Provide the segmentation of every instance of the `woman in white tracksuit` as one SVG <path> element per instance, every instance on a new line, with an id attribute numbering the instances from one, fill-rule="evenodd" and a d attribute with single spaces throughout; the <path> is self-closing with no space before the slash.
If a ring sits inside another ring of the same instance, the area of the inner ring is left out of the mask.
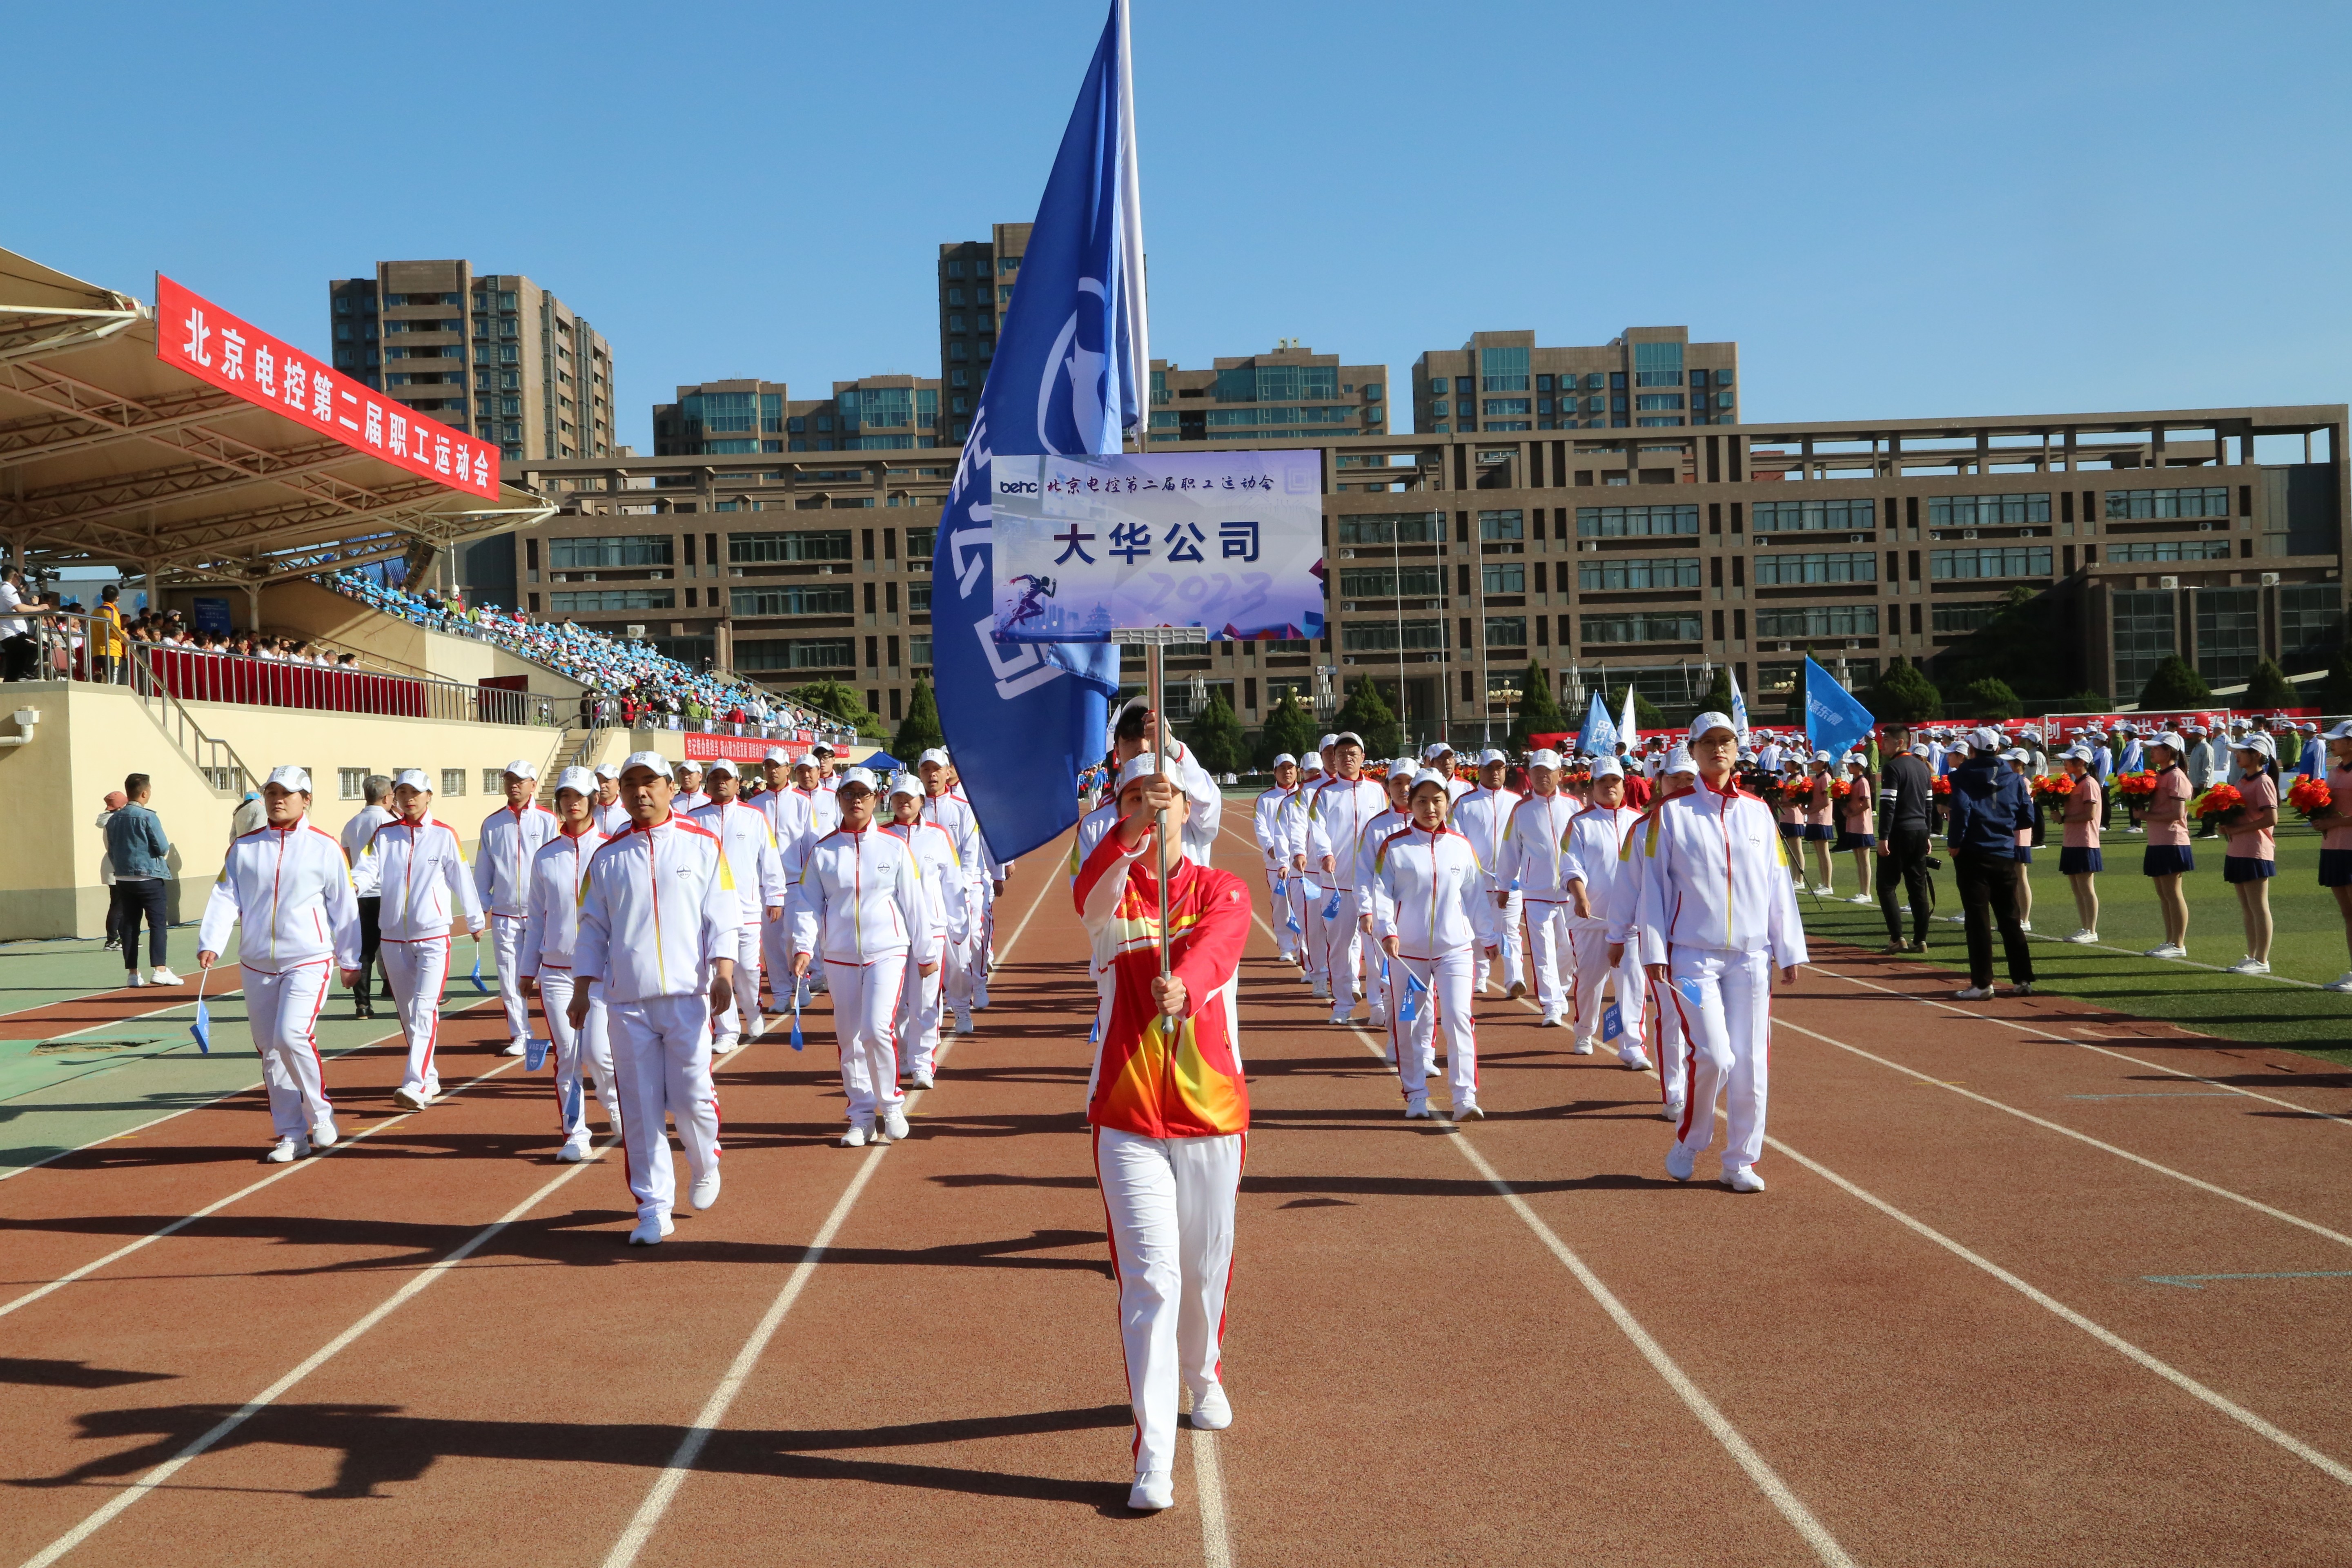
<path id="1" fill-rule="evenodd" d="M 918 973 L 917 983 L 905 985 L 896 1025 L 898 1068 L 917 1089 L 932 1089 L 943 1007 L 941 979 L 948 946 L 969 940 L 967 880 L 957 858 L 953 837 L 942 827 L 922 818 L 923 788 L 909 775 L 892 787 L 888 798 L 893 818 L 883 830 L 912 847 L 938 933 L 932 948 L 939 968 Z"/>
<path id="2" fill-rule="evenodd" d="M 407 769 L 395 775 L 394 799 L 399 816 L 379 827 L 352 869 L 357 897 L 380 899 L 381 960 L 405 1039 L 409 1059 L 403 1082 L 392 1098 L 405 1109 L 421 1110 L 440 1093 L 436 1058 L 439 1007 L 450 966 L 450 934 L 455 910 L 462 907 L 468 932 L 478 941 L 487 923 L 455 829 L 430 815 L 433 791 L 423 770 Z"/>
<path id="3" fill-rule="evenodd" d="M 1298 775 L 1297 759 L 1289 752 L 1276 755 L 1272 769 L 1275 784 L 1257 796 L 1253 814 L 1254 834 L 1265 859 L 1265 873 L 1272 901 L 1270 908 L 1276 912 L 1276 934 L 1281 957 L 1287 963 L 1297 963 L 1298 940 L 1279 915 L 1286 901 L 1291 853 L 1282 824 L 1283 810 L 1297 794 Z"/>
<path id="4" fill-rule="evenodd" d="M 559 834 L 535 853 L 526 880 L 523 931 L 517 961 L 521 994 L 539 994 L 554 1055 L 553 1083 L 563 1142 L 557 1159 L 571 1163 L 585 1159 L 592 1142 L 582 1090 L 583 1070 L 593 1073 L 596 1097 L 615 1132 L 621 1128 L 620 1103 L 601 984 L 589 985 L 590 1008 L 583 1026 L 572 1028 L 568 1015 L 573 993 L 572 961 L 577 940 L 580 900 L 589 862 L 609 837 L 596 824 L 596 779 L 587 770 L 574 766 L 562 772 L 556 795 Z"/>
<path id="5" fill-rule="evenodd" d="M 1628 831 L 1619 853 L 1620 873 L 1610 887 L 1601 910 L 1607 920 L 1611 965 L 1639 966 L 1639 953 L 1633 936 L 1642 883 L 1632 858 L 1637 842 L 1667 800 L 1690 792 L 1696 785 L 1696 767 L 1685 747 L 1677 743 L 1669 753 L 1657 778 L 1658 795 Z M 1679 1015 L 1664 988 L 1649 986 L 1646 970 L 1641 975 L 1657 1018 L 1657 1068 L 1662 1092 L 1662 1116 L 1671 1123 L 1680 1123 L 1686 1090 L 1686 1050 Z"/>
<path id="6" fill-rule="evenodd" d="M 1573 962 L 1569 923 L 1573 903 L 1565 887 L 1563 841 L 1569 823 L 1581 807 L 1578 802 L 1557 788 L 1561 763 L 1558 753 L 1546 748 L 1531 753 L 1528 763 L 1531 792 L 1514 805 L 1503 829 L 1500 849 L 1491 871 L 1496 888 L 1521 887 L 1540 1016 L 1537 1027 L 1559 1027 L 1572 1003 Z M 1499 911 L 1507 903 L 1507 893 L 1498 890 L 1493 896 Z"/>
<path id="7" fill-rule="evenodd" d="M 1566 836 L 1564 878 L 1573 906 L 1571 936 L 1575 963 L 1575 1036 L 1572 1055 L 1591 1055 L 1603 1034 L 1605 983 L 1613 992 L 1621 1026 L 1613 1039 L 1624 1066 L 1644 1072 L 1652 1066 L 1641 1042 L 1647 990 L 1638 957 L 1617 948 L 1612 961 L 1606 912 L 1619 874 L 1623 836 L 1642 814 L 1624 805 L 1623 765 L 1617 758 L 1604 757 L 1592 763 L 1591 781 L 1591 804 L 1571 820 Z"/>
<path id="8" fill-rule="evenodd" d="M 909 1132 L 898 1080 L 897 1028 L 908 964 L 914 956 L 920 979 L 941 972 L 938 961 L 919 962 L 940 941 L 914 850 L 902 839 L 875 827 L 876 779 L 863 767 L 848 769 L 839 779 L 840 826 L 807 847 L 792 894 L 795 974 L 806 974 L 819 952 L 828 972 L 849 1125 L 841 1142 L 845 1148 L 902 1139 Z"/>
<path id="9" fill-rule="evenodd" d="M 729 859 L 731 878 L 743 907 L 743 923 L 733 952 L 736 981 L 732 1005 L 713 1019 L 713 1055 L 728 1056 L 742 1043 L 747 1028 L 752 1040 L 764 1032 L 759 994 L 764 926 L 782 924 L 787 894 L 779 846 L 764 812 L 739 798 L 740 777 L 732 762 L 715 758 L 706 774 L 709 801 L 691 814 L 692 819 L 719 839 Z"/>
<path id="10" fill-rule="evenodd" d="M 1437 1026 L 1444 1028 L 1454 1119 L 1484 1118 L 1476 1099 L 1478 1082 L 1471 984 L 1479 940 L 1476 903 L 1485 895 L 1486 879 L 1470 841 L 1446 826 L 1447 781 L 1434 771 L 1423 771 L 1411 783 L 1412 825 L 1391 835 L 1381 847 L 1374 878 L 1381 944 L 1402 987 L 1408 974 L 1423 987 L 1434 1017 L 1416 1018 L 1411 1036 L 1391 1016 L 1391 1043 L 1411 1120 L 1429 1117 L 1423 1038 Z"/>
<path id="11" fill-rule="evenodd" d="M 1736 1192 L 1762 1192 L 1765 1184 L 1752 1168 L 1763 1146 L 1768 1093 L 1769 999 L 1774 967 L 1789 984 L 1809 953 L 1772 808 L 1737 788 L 1737 735 L 1727 716 L 1708 711 L 1693 721 L 1688 743 L 1701 777 L 1694 792 L 1667 800 L 1636 840 L 1633 859 L 1643 879 L 1634 931 L 1652 982 L 1678 1010 L 1690 1053 L 1685 1110 L 1665 1168 L 1676 1181 L 1692 1177 L 1696 1156 L 1713 1142 L 1716 1100 L 1727 1097 L 1729 1131 L 1722 1162 L 1722 1181 Z"/>
<path id="12" fill-rule="evenodd" d="M 1350 881 L 1364 893 L 1360 902 L 1359 929 L 1365 937 L 1377 942 L 1380 929 L 1376 919 L 1379 892 L 1375 883 L 1378 851 L 1391 835 L 1411 825 L 1407 803 L 1418 766 L 1412 758 L 1398 758 L 1388 763 L 1383 783 L 1390 806 L 1368 820 L 1357 834 Z M 1386 1028 L 1404 986 L 1403 974 L 1377 955 L 1367 968 L 1366 985 L 1370 1010 L 1370 1027 L 1376 1032 Z"/>

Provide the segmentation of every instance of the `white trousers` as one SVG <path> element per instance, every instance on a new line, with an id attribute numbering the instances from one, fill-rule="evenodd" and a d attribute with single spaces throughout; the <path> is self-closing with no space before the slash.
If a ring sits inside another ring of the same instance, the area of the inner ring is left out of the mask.
<path id="1" fill-rule="evenodd" d="M 847 1121 L 871 1127 L 878 1112 L 900 1106 L 904 1097 L 898 1084 L 898 1056 L 895 1037 L 908 956 L 903 952 L 874 959 L 863 965 L 826 960 L 845 1094 L 848 1102 Z"/>
<path id="2" fill-rule="evenodd" d="M 1456 1108 L 1476 1102 L 1478 1083 L 1473 997 L 1474 947 L 1464 947 L 1428 957 L 1402 956 L 1391 962 L 1391 972 L 1402 987 L 1408 973 L 1428 989 L 1415 998 L 1415 1019 L 1401 1026 L 1391 1013 L 1391 1038 L 1395 1046 L 1401 1082 L 1409 1107 L 1427 1099 L 1426 1077 L 1437 1029 L 1444 1029 L 1449 1087 Z"/>
<path id="3" fill-rule="evenodd" d="M 439 1094 L 440 1080 L 435 1058 L 440 1004 L 446 982 L 450 958 L 450 938 L 445 936 L 415 941 L 383 939 L 379 953 L 407 1047 L 407 1063 L 402 1087 L 423 1098 Z"/>
<path id="4" fill-rule="evenodd" d="M 983 1009 L 989 1005 L 988 981 L 989 969 L 993 961 L 994 913 L 993 880 L 984 877 L 975 885 L 974 895 L 980 901 L 981 913 L 972 939 L 973 957 L 971 968 L 971 1005 Z"/>
<path id="5" fill-rule="evenodd" d="M 593 1075 L 597 1098 L 611 1126 L 617 1131 L 622 1125 L 619 1094 L 610 1042 L 608 1018 L 601 982 L 591 984 L 591 1007 L 585 1027 L 574 1032 L 568 1020 L 568 1009 L 575 990 L 572 971 L 542 963 L 538 979 L 544 1017 L 552 1045 L 554 1081 L 561 1130 L 568 1139 L 587 1137 L 583 1085 L 583 1068 Z"/>
<path id="6" fill-rule="evenodd" d="M 1572 905 L 1564 901 L 1528 899 L 1524 905 L 1538 1005 L 1545 1016 L 1559 1016 L 1568 1011 L 1570 1001 L 1567 988 L 1573 976 L 1573 958 L 1568 922 L 1572 916 Z"/>
<path id="7" fill-rule="evenodd" d="M 792 932 L 793 922 L 788 912 L 785 918 L 773 922 L 762 921 L 760 928 L 760 945 L 763 969 L 772 990 L 773 1011 L 782 1013 L 791 1011 L 793 995 L 800 984 L 792 975 L 792 960 L 797 950 Z"/>
<path id="8" fill-rule="evenodd" d="M 674 1119 L 678 1141 L 695 1174 L 716 1166 L 720 1120 L 710 1068 L 709 1010 L 707 995 L 697 994 L 606 1005 L 607 1025 L 619 1097 L 628 1183 L 640 1221 L 667 1215 L 675 1207 L 676 1184 L 665 1119 Z"/>
<path id="9" fill-rule="evenodd" d="M 1387 960 L 1377 935 L 1364 933 L 1361 938 L 1367 971 L 1365 987 L 1370 1005 L 1370 1026 L 1378 1030 L 1396 1016 L 1396 1008 L 1406 990 L 1405 973 L 1402 963 Z"/>
<path id="10" fill-rule="evenodd" d="M 714 1039 L 734 1043 L 740 1041 L 743 1026 L 743 1005 L 748 999 L 753 1013 L 759 1012 L 760 983 L 764 919 L 755 919 L 740 930 L 735 952 L 714 955 L 734 958 L 735 965 L 730 1007 L 713 1021 Z"/>
<path id="11" fill-rule="evenodd" d="M 1631 1061 L 1633 1052 L 1642 1047 L 1647 996 L 1647 976 L 1639 961 L 1637 941 L 1625 943 L 1619 964 L 1609 964 L 1607 932 L 1601 929 L 1580 929 L 1571 931 L 1576 963 L 1575 1034 L 1578 1042 L 1612 1040 L 1622 1060 Z M 1607 1002 L 1613 1001 L 1619 1009 L 1621 1032 L 1613 1037 L 1603 1035 Z M 1613 994 L 1604 999 L 1604 984 Z"/>
<path id="12" fill-rule="evenodd" d="M 1334 1016 L 1351 1011 L 1359 996 L 1359 968 L 1365 940 L 1360 927 L 1360 897 L 1353 889 L 1339 891 L 1339 908 L 1332 917 L 1323 922 L 1325 968 L 1329 976 Z M 1328 907 L 1329 894 L 1325 893 L 1322 907 Z"/>
<path id="13" fill-rule="evenodd" d="M 1678 1142 L 1694 1155 L 1706 1152 L 1713 1139 L 1717 1096 L 1725 1096 L 1729 1130 L 1721 1164 L 1725 1174 L 1755 1163 L 1762 1152 L 1767 1106 L 1770 985 L 1773 973 L 1769 953 L 1675 947 L 1670 950 L 1672 994 L 1689 1048 L 1685 1068 L 1685 1108 L 1678 1128 Z"/>
<path id="14" fill-rule="evenodd" d="M 1297 939 L 1288 929 L 1286 912 L 1290 901 L 1287 887 L 1289 879 L 1282 869 L 1270 867 L 1265 872 L 1269 889 L 1269 912 L 1275 930 L 1279 952 L 1286 960 L 1296 952 Z"/>
<path id="15" fill-rule="evenodd" d="M 1119 1315 L 1127 1378 L 1137 1426 L 1134 1457 L 1136 1473 L 1173 1470 L 1181 1383 L 1197 1397 L 1221 1382 L 1221 1343 L 1234 1244 L 1235 1194 L 1245 1159 L 1246 1133 L 1160 1141 L 1108 1127 L 1095 1130 L 1095 1154 L 1119 1294 Z"/>
<path id="16" fill-rule="evenodd" d="M 943 1005 L 969 1009 L 973 1004 L 979 988 L 974 977 L 974 970 L 979 959 L 979 922 L 974 921 L 973 930 L 960 940 L 949 938 L 942 952 L 942 965 L 940 977 Z"/>
<path id="17" fill-rule="evenodd" d="M 945 949 L 950 944 L 949 938 L 940 937 L 934 949 L 935 960 L 942 966 L 928 978 L 919 973 L 906 977 L 901 987 L 899 1005 L 894 1022 L 897 1070 L 911 1077 L 929 1077 L 934 1071 L 942 1014 Z"/>
<path id="18" fill-rule="evenodd" d="M 488 931 L 494 950 L 498 988 L 509 1041 L 529 1038 L 529 1000 L 520 992 L 520 953 L 526 923 L 523 916 L 495 913 L 488 916 Z"/>
<path id="19" fill-rule="evenodd" d="M 1298 939 L 1303 942 L 1304 972 L 1318 984 L 1328 982 L 1328 940 L 1323 910 L 1329 903 L 1331 889 L 1302 872 L 1293 876 L 1291 886 L 1301 912 L 1301 931 Z"/>
<path id="20" fill-rule="evenodd" d="M 313 1127 L 331 1117 L 332 1109 L 323 1090 L 323 1068 L 315 1045 L 315 1024 L 328 995 L 334 971 L 331 959 L 324 959 L 275 975 L 247 967 L 242 973 L 252 1038 L 264 1065 L 266 1088 L 275 1132 L 279 1137 L 306 1138 Z"/>
<path id="21" fill-rule="evenodd" d="M 1488 889 L 1478 905 L 1480 949 L 1475 961 L 1474 985 L 1481 989 L 1487 983 L 1491 962 L 1499 962 L 1505 984 L 1525 984 L 1527 965 L 1522 945 L 1525 919 L 1524 895 L 1518 890 Z M 1489 946 L 1498 949 L 1497 961 L 1489 961 L 1483 949 Z M 1508 901 L 1501 908 L 1495 906 L 1494 896 L 1500 890 Z"/>

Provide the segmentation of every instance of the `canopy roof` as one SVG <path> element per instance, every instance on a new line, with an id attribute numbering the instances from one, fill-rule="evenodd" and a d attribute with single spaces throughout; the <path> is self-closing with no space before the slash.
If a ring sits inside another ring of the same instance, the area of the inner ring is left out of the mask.
<path id="1" fill-rule="evenodd" d="M 0 533 L 16 557 L 48 568 L 106 562 L 175 578 L 247 585 L 404 555 L 419 542 L 437 546 L 544 520 L 553 510 L 530 492 L 505 486 L 495 506 L 373 457 L 185 374 L 159 356 L 152 308 L 0 248 Z"/>

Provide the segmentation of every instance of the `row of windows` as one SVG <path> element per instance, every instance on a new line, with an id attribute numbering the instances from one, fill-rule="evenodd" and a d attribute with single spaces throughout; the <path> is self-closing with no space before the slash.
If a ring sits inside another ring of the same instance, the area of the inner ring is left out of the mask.
<path id="1" fill-rule="evenodd" d="M 1588 644 L 1660 642 L 1696 642 L 1701 640 L 1701 616 L 1696 612 L 1639 612 L 1622 615 L 1582 616 L 1582 642 Z"/>
<path id="2" fill-rule="evenodd" d="M 1876 555 L 1869 552 L 1791 554 L 1759 554 L 1754 558 L 1756 584 L 1762 585 L 1835 583 L 1864 583 L 1876 581 Z"/>
<path id="3" fill-rule="evenodd" d="M 552 611 L 559 613 L 612 612 L 674 608 L 676 602 L 675 591 L 668 588 L 625 588 L 553 593 L 551 596 Z"/>
<path id="4" fill-rule="evenodd" d="M 1875 502 L 1866 499 L 1758 501 L 1753 508 L 1753 531 L 1757 533 L 1796 531 L 1857 531 L 1871 530 L 1876 526 Z"/>
<path id="5" fill-rule="evenodd" d="M 1445 396 L 1451 392 L 1465 395 L 1475 391 L 1528 391 L 1527 378 L 1523 374 L 1511 376 L 1483 376 L 1484 387 L 1474 387 L 1472 377 L 1433 377 L 1428 384 L 1432 396 Z M 1579 390 L 1580 377 L 1575 374 L 1535 374 L 1533 390 L 1538 393 L 1572 392 Z M 1687 384 L 1692 390 L 1702 392 L 1710 385 L 1727 389 L 1735 382 L 1732 371 L 1694 370 L 1688 373 Z M 1607 388 L 1623 391 L 1628 384 L 1624 373 L 1585 373 L 1580 379 L 1583 389 L 1596 393 Z M 1644 386 L 1682 384 L 1678 379 L 1666 372 L 1643 372 L 1638 384 Z M 1727 398 L 1720 406 L 1732 406 Z M 1508 379 L 1510 385 L 1496 384 Z M 1666 380 L 1651 379 L 1663 374 Z M 1502 351 L 1481 351 L 1490 354 Z"/>
<path id="6" fill-rule="evenodd" d="M 1870 637 L 1878 635 L 1880 609 L 1874 604 L 1791 608 L 1759 608 L 1755 613 L 1756 635 L 1758 639 Z"/>
<path id="7" fill-rule="evenodd" d="M 2051 521 L 2051 496 L 2047 492 L 1973 496 L 1933 496 L 1928 500 L 1929 526 L 1935 528 L 2045 523 Z"/>
<path id="8" fill-rule="evenodd" d="M 1696 556 L 1664 558 L 1621 558 L 1603 561 L 1580 561 L 1579 565 L 1579 589 L 1585 591 L 1613 591 L 1658 588 L 1695 588 L 1701 584 L 1701 562 Z"/>
<path id="9" fill-rule="evenodd" d="M 2227 537 L 2185 541 L 2156 541 L 2112 543 L 2107 547 L 2106 557 L 2110 563 L 2197 561 L 2225 560 L 2231 558 L 2231 545 Z"/>
<path id="10" fill-rule="evenodd" d="M 2229 516 L 2229 495 L 2226 487 L 2111 490 L 2105 495 L 2105 515 L 2110 519 L 2188 518 L 2223 517 Z"/>
<path id="11" fill-rule="evenodd" d="M 1372 568 L 1343 568 L 1339 574 L 1339 594 L 1345 598 L 1431 597 L 1444 595 L 1444 568 L 1440 564 Z"/>
<path id="12" fill-rule="evenodd" d="M 1341 514 L 1336 518 L 1336 541 L 1340 545 L 1422 544 L 1442 542 L 1444 536 L 1445 514 L 1440 510 L 1422 513 L 1380 514 Z"/>
<path id="13" fill-rule="evenodd" d="M 1577 511 L 1577 533 L 1579 538 L 1675 535 L 1696 535 L 1698 531 L 1698 509 L 1696 504 L 1683 505 L 1664 504 L 1648 506 L 1578 507 Z"/>
<path id="14" fill-rule="evenodd" d="M 1931 551 L 1931 575 L 1934 580 L 2047 576 L 2053 574 L 2053 548 L 2046 545 L 2014 545 Z"/>

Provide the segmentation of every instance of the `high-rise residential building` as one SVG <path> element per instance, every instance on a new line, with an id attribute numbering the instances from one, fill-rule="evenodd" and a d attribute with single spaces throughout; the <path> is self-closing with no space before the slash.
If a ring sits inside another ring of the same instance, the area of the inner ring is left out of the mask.
<path id="1" fill-rule="evenodd" d="M 1295 340 L 1283 340 L 1273 351 L 1250 356 L 1213 359 L 1212 369 L 1185 371 L 1170 361 L 1155 360 L 1151 363 L 1150 438 L 1153 445 L 1380 435 L 1386 432 L 1387 366 L 1343 364 L 1337 354 L 1318 354 Z"/>
<path id="2" fill-rule="evenodd" d="M 653 405 L 655 456 L 735 455 L 782 451 L 789 391 L 785 384 L 755 379 L 728 379 L 677 387 L 676 402 Z"/>
<path id="3" fill-rule="evenodd" d="M 479 274 L 460 259 L 379 261 L 372 277 L 331 281 L 331 324 L 335 363 L 348 374 L 441 422 L 498 443 L 507 459 L 593 458 L 613 455 L 613 363 L 608 342 L 560 300 L 520 275 Z"/>
<path id="4" fill-rule="evenodd" d="M 785 384 L 749 379 L 719 381 L 677 388 L 677 401 L 653 406 L 656 456 L 725 456 L 795 451 L 902 450 L 941 444 L 938 381 L 893 373 L 835 382 L 830 398 L 793 400 Z"/>
<path id="5" fill-rule="evenodd" d="M 969 433 L 970 422 L 993 354 L 998 322 L 1011 300 L 1032 228 L 1031 224 L 993 224 L 989 239 L 940 244 L 938 251 L 938 296 L 941 346 L 940 395 L 947 405 L 942 416 L 945 443 L 960 445 Z"/>
<path id="6" fill-rule="evenodd" d="M 1541 348 L 1531 331 L 1478 331 L 1459 350 L 1425 352 L 1412 370 L 1415 429 L 1435 435 L 1603 428 L 1670 427 L 1738 422 L 1738 345 L 1733 342 L 1691 343 L 1686 327 L 1630 328 L 1605 346 Z"/>

